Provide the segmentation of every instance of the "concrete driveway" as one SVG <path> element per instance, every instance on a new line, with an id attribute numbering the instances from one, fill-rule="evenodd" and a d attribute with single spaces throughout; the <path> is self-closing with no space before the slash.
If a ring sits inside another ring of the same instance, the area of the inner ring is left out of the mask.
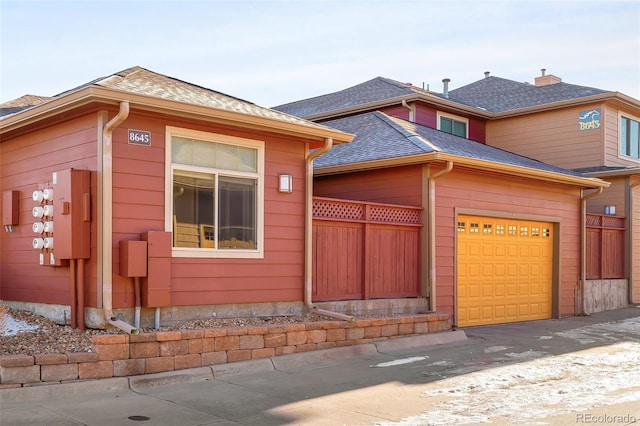
<path id="1" fill-rule="evenodd" d="M 220 366 L 153 375 L 5 390 L 0 391 L 0 425 L 371 425 L 540 424 L 640 424 L 640 308 L 627 308 L 582 317 L 478 327 L 438 335 L 431 341 L 409 338 L 356 347 L 306 353 Z"/>

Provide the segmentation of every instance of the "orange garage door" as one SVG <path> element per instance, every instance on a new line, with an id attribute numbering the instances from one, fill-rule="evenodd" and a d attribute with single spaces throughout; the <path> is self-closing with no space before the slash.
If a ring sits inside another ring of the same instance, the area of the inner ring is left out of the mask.
<path id="1" fill-rule="evenodd" d="M 458 219 L 457 238 L 457 326 L 472 326 L 551 318 L 552 310 L 553 229 L 552 223 L 474 216 L 460 215 Z"/>

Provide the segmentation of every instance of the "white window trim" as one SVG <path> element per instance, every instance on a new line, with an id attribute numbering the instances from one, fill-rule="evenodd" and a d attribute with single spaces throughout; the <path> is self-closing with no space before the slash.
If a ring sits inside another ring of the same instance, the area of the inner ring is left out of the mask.
<path id="1" fill-rule="evenodd" d="M 439 111 L 437 111 L 437 130 L 441 130 L 440 126 L 441 118 L 442 117 L 448 118 L 454 120 L 461 122 L 464 122 L 466 126 L 465 133 L 465 138 L 469 139 L 469 122 L 468 118 L 463 117 Z"/>
<path id="2" fill-rule="evenodd" d="M 258 156 L 257 161 L 257 172 L 258 178 L 256 219 L 257 249 L 232 249 L 226 250 L 214 248 L 198 248 L 172 247 L 172 257 L 204 258 L 241 258 L 264 259 L 264 203 L 265 145 L 264 141 L 249 139 L 170 126 L 166 126 L 165 137 L 165 230 L 173 233 L 173 178 L 172 147 L 172 137 L 176 136 L 201 140 L 248 147 L 257 149 Z M 186 170 L 196 170 L 196 166 L 176 167 Z M 233 172 L 234 175 L 242 175 L 242 172 Z"/>
<path id="3" fill-rule="evenodd" d="M 640 158 L 635 157 L 626 155 L 621 152 L 621 135 L 622 117 L 634 120 L 640 123 L 640 117 L 634 116 L 634 115 L 618 111 L 617 136 L 616 145 L 617 143 L 617 154 L 618 158 L 628 161 L 632 161 L 640 164 Z"/>

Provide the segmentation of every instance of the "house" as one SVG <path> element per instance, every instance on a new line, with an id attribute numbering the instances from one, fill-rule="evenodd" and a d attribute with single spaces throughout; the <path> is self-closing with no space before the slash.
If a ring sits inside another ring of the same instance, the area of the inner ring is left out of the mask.
<path id="1" fill-rule="evenodd" d="M 632 283 L 632 272 L 614 283 L 608 279 L 590 280 L 594 268 L 586 249 L 596 243 L 595 236 L 611 239 L 608 230 L 594 235 L 586 225 L 591 213 L 603 213 L 594 200 L 602 193 L 617 189 L 597 176 L 610 177 L 605 172 L 585 174 L 579 166 L 552 160 L 569 135 L 594 138 L 600 125 L 596 117 L 598 106 L 609 116 L 619 109 L 628 110 L 639 101 L 618 93 L 563 83 L 555 76 L 542 75 L 535 86 L 492 77 L 486 72 L 483 80 L 450 92 L 446 78 L 442 94 L 379 77 L 344 90 L 279 106 L 275 109 L 358 135 L 351 144 L 339 147 L 315 161 L 314 195 L 319 196 L 421 206 L 425 211 L 421 258 L 421 296 L 427 299 L 430 308 L 450 312 L 460 326 L 565 316 L 624 306 L 635 299 L 627 297 L 627 283 Z M 620 228 L 621 216 L 604 217 L 615 221 L 616 238 L 626 231 L 628 244 L 612 257 L 626 259 L 628 271 L 633 271 L 634 230 Z M 527 136 L 535 130 L 517 123 L 544 111 L 535 127 L 537 139 L 545 141 L 551 153 L 541 158 L 542 149 L 526 150 L 533 145 Z M 620 170 L 629 187 L 634 183 L 632 160 Z M 547 247 L 528 245 L 534 235 L 548 239 Z M 581 152 L 575 145 L 566 148 L 565 156 Z M 629 204 L 624 203 L 617 210 L 633 213 Z M 618 119 L 601 127 L 617 129 Z M 614 157 L 618 146 L 617 135 L 612 136 Z M 503 132 L 502 145 L 497 142 L 498 129 Z M 564 127 L 559 132 L 555 119 Z"/>
<path id="2" fill-rule="evenodd" d="M 135 66 L 46 99 L 30 97 L 2 105 L 0 124 L 0 186 L 3 227 L 0 231 L 0 298 L 11 306 L 26 308 L 55 320 L 82 328 L 112 325 L 131 333 L 144 321 L 162 322 L 222 316 L 290 314 L 312 307 L 306 288 L 308 265 L 305 253 L 310 227 L 306 212 L 311 202 L 311 166 L 316 148 L 350 142 L 352 135 Z"/>
<path id="3" fill-rule="evenodd" d="M 586 208 L 590 215 L 587 225 L 592 232 L 587 234 L 586 248 L 594 253 L 598 248 L 604 256 L 595 256 L 587 263 L 586 292 L 587 312 L 595 312 L 640 303 L 640 196 L 638 186 L 640 182 L 640 101 L 620 93 L 564 83 L 559 77 L 546 74 L 542 69 L 542 75 L 536 77 L 533 85 L 490 76 L 449 92 L 449 99 L 463 105 L 481 108 L 494 114 L 485 124 L 486 144 L 609 181 L 612 185 L 599 195 L 588 198 Z M 618 235 L 623 245 L 619 248 L 613 241 Z"/>

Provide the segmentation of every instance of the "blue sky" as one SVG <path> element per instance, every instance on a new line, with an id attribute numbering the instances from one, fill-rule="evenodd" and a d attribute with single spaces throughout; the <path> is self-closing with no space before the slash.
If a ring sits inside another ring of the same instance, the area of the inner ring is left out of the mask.
<path id="1" fill-rule="evenodd" d="M 271 106 L 332 92 L 381 76 L 442 92 L 442 78 L 451 78 L 450 90 L 483 78 L 486 70 L 492 75 L 532 83 L 543 67 L 566 82 L 621 92 L 640 100 L 640 1 L 552 1 L 494 0 L 490 1 L 370 0 L 298 0 L 228 1 L 112 0 L 60 1 L 0 0 L 0 102 L 4 102 L 27 94 L 49 96 L 135 65 L 267 106 Z"/>

